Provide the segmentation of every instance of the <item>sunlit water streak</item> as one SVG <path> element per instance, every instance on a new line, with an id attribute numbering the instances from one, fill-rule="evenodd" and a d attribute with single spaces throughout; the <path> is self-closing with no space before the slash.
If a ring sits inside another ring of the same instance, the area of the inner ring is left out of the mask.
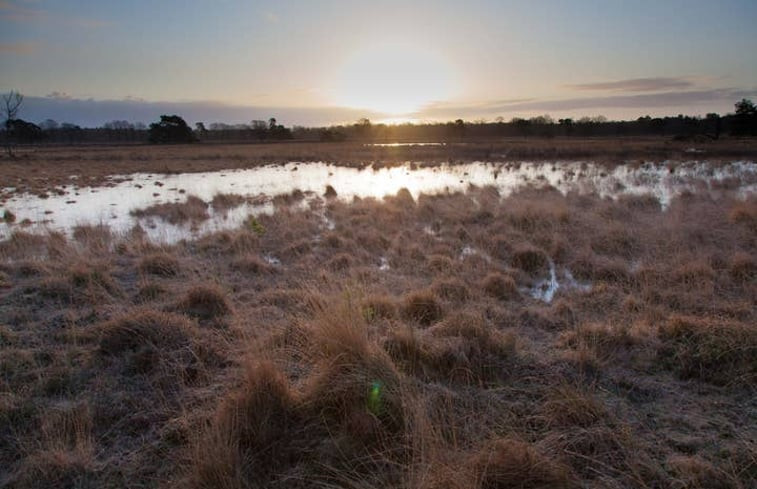
<path id="1" fill-rule="evenodd" d="M 322 195 L 328 184 L 337 190 L 338 198 L 348 200 L 357 197 L 383 198 L 405 188 L 416 198 L 421 194 L 462 191 L 471 186 L 494 186 L 504 197 L 527 185 L 542 186 L 550 185 L 562 192 L 596 193 L 600 196 L 616 198 L 625 194 L 651 194 L 666 208 L 673 197 L 685 191 L 719 193 L 717 182 L 728 181 L 728 186 L 743 198 L 757 193 L 757 163 L 738 161 L 721 165 L 712 165 L 706 162 L 680 162 L 646 163 L 642 165 L 620 165 L 611 170 L 604 166 L 581 162 L 525 163 L 474 163 L 428 167 L 409 164 L 391 168 L 352 168 L 319 163 L 294 163 L 228 171 L 164 175 L 154 174 L 136 174 L 112 177 L 109 186 L 92 188 L 76 186 L 76 179 L 62 190 L 64 194 L 43 198 L 28 194 L 12 196 L 4 207 L 16 215 L 16 224 L 0 223 L 0 238 L 7 238 L 13 230 L 22 229 L 33 232 L 58 231 L 70 233 L 76 225 L 106 224 L 116 233 L 127 231 L 137 224 L 141 225 L 153 240 L 168 243 L 241 226 L 249 216 L 274 212 L 273 197 L 299 190 L 311 199 Z M 156 217 L 139 218 L 132 215 L 133 211 L 161 203 L 182 202 L 191 194 L 208 202 L 220 192 L 262 197 L 226 211 L 216 212 L 209 208 L 210 218 L 200 223 L 172 225 Z"/>

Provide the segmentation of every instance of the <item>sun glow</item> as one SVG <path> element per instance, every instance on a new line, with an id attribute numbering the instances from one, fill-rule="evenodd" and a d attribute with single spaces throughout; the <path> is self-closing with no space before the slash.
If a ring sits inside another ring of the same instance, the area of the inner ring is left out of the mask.
<path id="1" fill-rule="evenodd" d="M 334 89 L 334 101 L 337 105 L 371 110 L 392 116 L 399 116 L 413 113 L 432 102 L 447 100 L 453 95 L 456 87 L 454 72 L 448 62 L 437 53 L 409 45 L 393 44 L 382 44 L 357 51 L 344 62 L 338 73 Z"/>

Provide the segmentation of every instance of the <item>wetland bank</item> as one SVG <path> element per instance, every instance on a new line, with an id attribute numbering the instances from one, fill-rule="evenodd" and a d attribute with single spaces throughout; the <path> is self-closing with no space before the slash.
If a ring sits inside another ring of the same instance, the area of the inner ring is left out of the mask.
<path id="1" fill-rule="evenodd" d="M 3 195 L 16 220 L 3 224 L 0 258 L 0 483 L 13 487 L 406 487 L 410 488 L 579 487 L 752 487 L 757 479 L 757 307 L 757 169 L 750 159 L 688 158 L 608 163 L 577 158 L 423 164 L 331 165 L 328 159 L 242 169 L 247 163 L 213 162 L 216 173 L 105 172 L 90 181 L 82 170 L 76 187 L 51 169 L 47 179 Z M 437 152 L 450 148 L 427 146 L 414 148 L 381 148 L 368 151 Z M 84 212 L 104 206 L 101 216 Z"/>

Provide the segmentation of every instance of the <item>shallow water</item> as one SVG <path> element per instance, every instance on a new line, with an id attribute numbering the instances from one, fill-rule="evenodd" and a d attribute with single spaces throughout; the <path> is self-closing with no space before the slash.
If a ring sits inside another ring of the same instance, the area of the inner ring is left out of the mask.
<path id="1" fill-rule="evenodd" d="M 742 197 L 757 193 L 757 163 L 740 161 L 714 166 L 706 162 L 670 162 L 618 166 L 612 169 L 590 163 L 574 162 L 547 163 L 474 163 L 425 167 L 410 164 L 392 168 L 349 168 L 320 163 L 293 163 L 239 170 L 165 175 L 139 174 L 112 177 L 107 186 L 94 188 L 78 187 L 74 177 L 70 185 L 47 198 L 26 194 L 13 196 L 4 207 L 16 215 L 16 224 L 0 223 L 0 238 L 7 238 L 16 228 L 38 233 L 53 230 L 69 233 L 76 225 L 106 224 L 116 233 L 127 231 L 137 224 L 141 225 L 152 239 L 161 242 L 172 242 L 242 225 L 249 215 L 273 212 L 272 197 L 300 190 L 310 199 L 322 195 L 328 184 L 336 190 L 340 199 L 373 197 L 382 198 L 406 187 L 416 199 L 420 193 L 431 194 L 466 190 L 471 185 L 496 187 L 504 197 L 527 185 L 553 186 L 563 193 L 574 191 L 615 198 L 624 194 L 651 194 L 666 208 L 673 197 L 684 191 L 719 193 L 717 182 L 725 182 Z M 161 203 L 182 202 L 191 194 L 208 202 L 220 192 L 260 197 L 238 207 L 217 213 L 209 207 L 210 219 L 200 223 L 172 225 L 156 217 L 134 217 L 131 212 Z"/>

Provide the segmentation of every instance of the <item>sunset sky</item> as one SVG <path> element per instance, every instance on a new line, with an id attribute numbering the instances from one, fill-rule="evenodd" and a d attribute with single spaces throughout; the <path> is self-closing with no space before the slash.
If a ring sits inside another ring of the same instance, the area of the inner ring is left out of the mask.
<path id="1" fill-rule="evenodd" d="M 696 1 L 598 0 L 572 1 L 370 1 L 137 0 L 112 2 L 88 0 L 0 0 L 0 92 L 17 89 L 27 96 L 21 117 L 35 122 L 47 118 L 93 126 L 114 119 L 149 122 L 168 110 L 180 113 L 190 121 L 244 122 L 276 116 L 285 124 L 317 125 L 353 121 L 363 115 L 373 120 L 406 121 L 526 117 L 548 113 L 555 117 L 599 115 L 623 120 L 644 115 L 727 113 L 740 98 L 757 98 L 757 0 Z"/>

